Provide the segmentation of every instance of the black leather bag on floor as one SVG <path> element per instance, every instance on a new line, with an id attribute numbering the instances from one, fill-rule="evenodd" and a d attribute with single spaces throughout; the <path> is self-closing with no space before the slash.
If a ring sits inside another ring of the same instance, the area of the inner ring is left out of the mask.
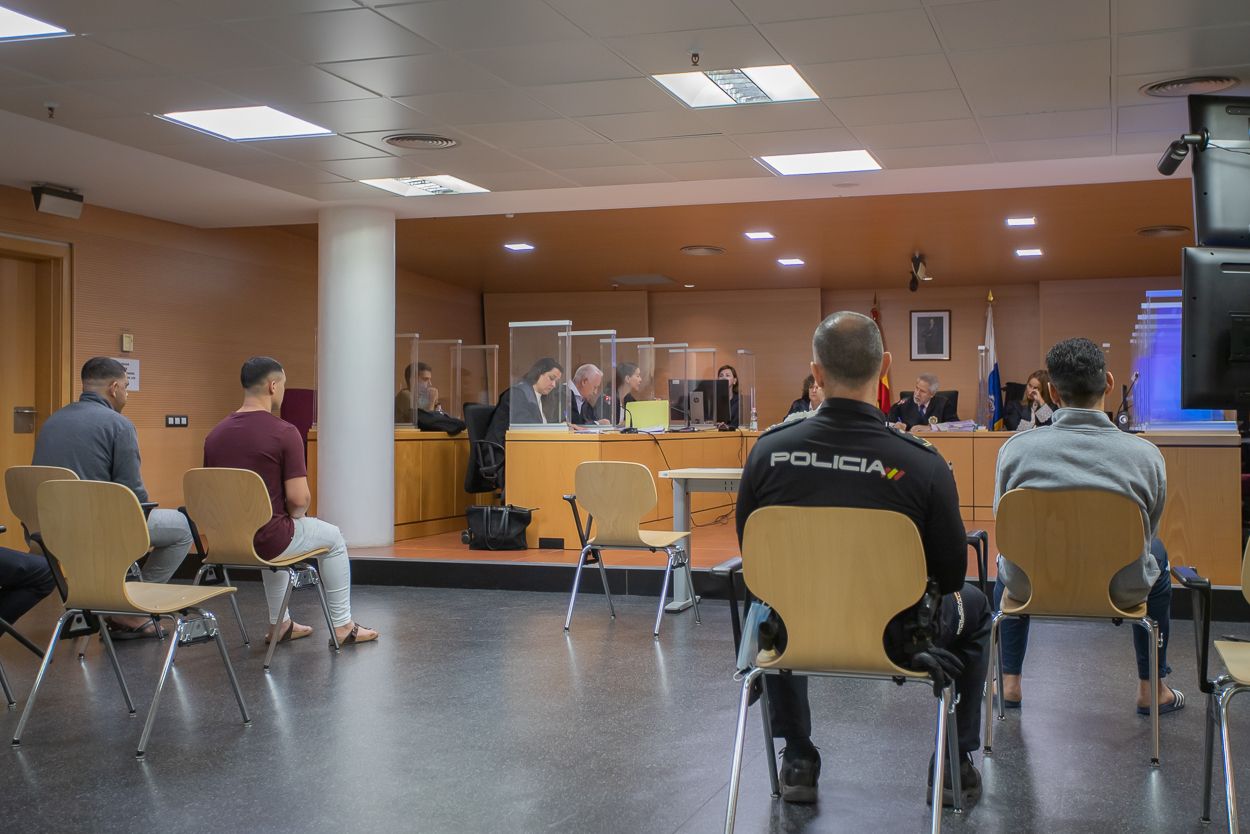
<path id="1" fill-rule="evenodd" d="M 502 506 L 480 505 L 473 505 L 468 508 L 466 513 L 468 525 L 468 545 L 471 550 L 526 550 L 526 530 L 532 518 L 532 510 L 511 505 Z"/>

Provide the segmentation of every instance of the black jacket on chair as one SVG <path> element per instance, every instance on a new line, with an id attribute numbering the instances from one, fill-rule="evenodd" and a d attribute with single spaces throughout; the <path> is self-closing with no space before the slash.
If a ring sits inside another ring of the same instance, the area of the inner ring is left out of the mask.
<path id="1" fill-rule="evenodd" d="M 936 416 L 938 423 L 953 422 L 958 420 L 954 407 L 945 397 L 938 395 L 933 397 L 927 405 L 923 415 L 920 409 L 912 399 L 907 399 L 892 406 L 886 420 L 891 423 L 903 422 L 908 430 L 918 424 L 929 423 L 931 417 Z"/>

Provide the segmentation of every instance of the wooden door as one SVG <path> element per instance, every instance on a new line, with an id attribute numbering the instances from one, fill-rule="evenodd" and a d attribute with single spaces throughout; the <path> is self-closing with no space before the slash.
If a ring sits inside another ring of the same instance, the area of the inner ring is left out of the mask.
<path id="1" fill-rule="evenodd" d="M 12 465 L 28 465 L 32 459 L 35 436 L 35 415 L 23 411 L 36 408 L 37 328 L 39 265 L 34 261 L 0 257 L 0 472 Z M 25 550 L 20 526 L 11 513 L 0 480 L 0 523 L 8 527 L 8 532 L 0 536 L 0 545 Z M 15 419 L 28 425 L 15 425 Z"/>

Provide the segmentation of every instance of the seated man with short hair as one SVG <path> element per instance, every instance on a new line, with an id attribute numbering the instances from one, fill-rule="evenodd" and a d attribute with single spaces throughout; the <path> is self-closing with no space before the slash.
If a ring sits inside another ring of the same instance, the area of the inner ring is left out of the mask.
<path id="1" fill-rule="evenodd" d="M 1166 650 L 1170 634 L 1171 587 L 1166 551 L 1156 535 L 1165 504 L 1166 480 L 1164 460 L 1157 446 L 1144 439 L 1118 430 L 1104 412 L 1106 394 L 1115 388 L 1100 347 L 1088 339 L 1076 338 L 1057 343 L 1046 355 L 1050 397 L 1057 405 L 1051 424 L 1013 435 L 1002 445 L 997 460 L 995 510 L 1002 495 L 1013 489 L 1066 490 L 1104 490 L 1134 499 L 1142 511 L 1147 543 L 1138 560 L 1116 573 L 1109 589 L 1112 602 L 1124 609 L 1146 602 L 1148 615 L 1157 623 L 1161 639 L 1157 657 L 1160 714 L 1181 709 L 1185 696 L 1166 685 Z M 1021 706 L 1021 671 L 1027 645 L 1029 620 L 1025 618 L 1006 618 L 1000 623 L 1004 705 L 1013 708 Z M 1022 602 L 1030 597 L 1029 579 L 1022 570 L 1000 554 L 994 595 L 995 607 L 999 609 L 1004 591 Z M 1134 624 L 1133 633 L 1138 669 L 1137 713 L 1149 716 L 1150 696 L 1149 644 L 1146 629 Z"/>
<path id="2" fill-rule="evenodd" d="M 84 364 L 81 373 L 83 393 L 78 401 L 58 410 L 49 417 L 38 434 L 32 465 L 60 467 L 72 470 L 82 479 L 118 483 L 130 488 L 142 504 L 150 501 L 141 474 L 141 463 L 135 426 L 121 414 L 128 400 L 126 368 L 119 362 L 109 357 L 93 357 Z M 147 518 L 150 541 L 153 548 L 142 568 L 143 581 L 165 583 L 171 578 L 190 550 L 192 538 L 187 518 L 175 509 L 152 509 Z M 154 622 L 147 617 L 115 615 L 109 619 L 113 639 L 129 639 L 159 636 Z"/>
<path id="3" fill-rule="evenodd" d="M 245 394 L 242 406 L 218 424 L 205 439 L 204 466 L 252 470 L 264 481 L 272 506 L 273 517 L 254 535 L 255 552 L 265 560 L 294 555 L 325 547 L 331 551 L 317 558 L 331 618 L 340 644 L 346 645 L 377 640 L 378 632 L 353 621 L 350 605 L 350 566 L 346 544 L 338 527 L 305 514 L 311 502 L 302 438 L 297 428 L 275 416 L 284 396 L 286 377 L 282 366 L 270 357 L 252 357 L 243 364 L 240 379 Z M 269 638 L 284 641 L 306 637 L 313 629 L 287 617 L 280 626 L 277 620 L 290 577 L 285 571 L 262 571 L 271 627 Z"/>
<path id="4" fill-rule="evenodd" d="M 899 429 L 909 431 L 919 426 L 923 430 L 928 430 L 928 426 L 935 423 L 956 422 L 958 418 L 952 403 L 946 397 L 938 395 L 939 379 L 935 373 L 922 373 L 917 377 L 911 398 L 902 398 L 891 407 L 888 414 L 887 421 Z"/>
<path id="5" fill-rule="evenodd" d="M 598 415 L 601 410 L 603 373 L 596 365 L 587 363 L 578 367 L 573 375 L 570 398 L 569 423 L 576 425 L 608 425 L 611 421 Z"/>

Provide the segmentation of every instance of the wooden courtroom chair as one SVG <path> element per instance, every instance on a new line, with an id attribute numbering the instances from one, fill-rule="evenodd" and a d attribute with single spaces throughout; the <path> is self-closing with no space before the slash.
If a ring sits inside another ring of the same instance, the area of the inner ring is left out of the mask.
<path id="1" fill-rule="evenodd" d="M 235 593 L 232 587 L 202 588 L 180 585 L 126 581 L 127 570 L 137 555 L 146 553 L 150 544 L 145 516 L 133 492 L 123 485 L 93 481 L 55 480 L 40 484 L 37 497 L 41 532 L 62 565 L 69 582 L 65 609 L 55 626 L 30 695 L 11 742 L 17 747 L 66 622 L 76 613 L 92 618 L 102 614 L 139 615 L 171 618 L 175 627 L 135 756 L 144 757 L 165 683 L 179 646 L 212 640 L 216 643 L 246 726 L 251 722 L 213 613 L 200 607 L 210 599 Z M 136 712 L 106 628 L 99 629 L 131 715 Z"/>
<path id="2" fill-rule="evenodd" d="M 919 601 L 926 591 L 927 572 L 922 543 L 913 521 L 893 511 L 852 508 L 769 506 L 754 511 L 747 520 L 742 545 L 743 572 L 748 588 L 783 620 L 787 633 L 783 652 L 760 652 L 749 667 L 739 672 L 742 681 L 725 824 L 727 834 L 734 828 L 752 683 L 762 675 L 789 672 L 802 675 L 863 678 L 933 684 L 928 673 L 900 667 L 887 655 L 882 637 L 890 620 Z M 957 733 L 949 728 L 955 702 L 953 683 L 944 688 L 939 704 L 932 793 L 931 832 L 940 832 L 944 770 L 950 766 L 956 813 L 962 810 Z M 762 687 L 761 711 L 773 798 L 780 797 L 766 687 Z M 888 558 L 863 559 L 865 553 L 888 554 Z"/>
<path id="3" fill-rule="evenodd" d="M 667 559 L 653 633 L 658 638 L 672 572 L 676 567 L 684 570 L 690 588 L 696 623 L 701 622 L 687 550 L 680 542 L 690 534 L 682 532 L 642 530 L 643 517 L 657 504 L 658 498 L 652 474 L 646 466 L 638 463 L 611 461 L 588 461 L 580 464 L 575 471 L 576 500 L 588 511 L 597 528 L 583 548 L 575 574 L 564 629 L 569 629 L 582 569 L 592 554 L 598 560 L 603 571 L 602 550 L 642 550 L 652 552 L 664 551 Z"/>
<path id="4" fill-rule="evenodd" d="M 1160 764 L 1157 655 L 1159 634 L 1156 623 L 1148 616 L 1145 602 L 1125 610 L 1110 601 L 1110 581 L 1118 571 L 1138 561 L 1146 545 L 1144 520 L 1139 505 L 1125 496 L 1100 490 L 1049 490 L 1015 489 L 1001 496 L 996 517 L 996 538 L 999 552 L 1028 575 L 1032 591 L 1028 600 L 1018 600 L 1005 593 L 992 621 L 987 686 L 996 682 L 997 717 L 1003 720 L 1000 624 L 1003 618 L 1025 616 L 1046 618 L 1133 621 L 1148 629 L 1150 651 L 1149 656 L 1153 745 L 1151 765 Z M 994 697 L 986 698 L 984 752 L 992 753 Z"/>
<path id="5" fill-rule="evenodd" d="M 328 548 L 321 548 L 290 556 L 267 560 L 261 558 L 255 551 L 253 542 L 256 532 L 272 519 L 272 507 L 266 487 L 260 476 L 251 470 L 223 468 L 190 469 L 184 476 L 183 489 L 187 512 L 192 522 L 197 552 L 204 561 L 194 580 L 197 585 L 210 569 L 220 568 L 225 582 L 229 583 L 229 569 L 288 572 L 290 580 L 280 608 L 277 625 L 270 627 L 269 644 L 263 668 L 269 670 L 276 646 L 280 641 L 278 632 L 288 610 L 292 591 L 297 588 L 316 587 L 330 635 L 331 648 L 338 652 L 340 648 L 317 567 L 312 560 L 329 552 Z M 231 601 L 245 644 L 250 645 L 250 640 L 236 602 L 232 596 Z M 210 543 L 206 551 L 199 532 L 204 532 Z"/>
<path id="6" fill-rule="evenodd" d="M 1214 648 L 1227 672 L 1214 678 L 1209 677 L 1211 614 L 1211 583 L 1192 567 L 1172 567 L 1172 573 L 1184 586 L 1192 591 L 1194 629 L 1200 689 L 1207 697 L 1205 736 L 1204 778 L 1201 821 L 1209 824 L 1213 776 L 1214 732 L 1219 728 L 1229 831 L 1234 834 L 1239 831 L 1235 782 L 1228 722 L 1228 707 L 1232 698 L 1250 689 L 1250 643 L 1228 637 L 1214 642 Z M 1241 581 L 1242 596 L 1250 603 L 1250 540 L 1243 553 Z"/>

